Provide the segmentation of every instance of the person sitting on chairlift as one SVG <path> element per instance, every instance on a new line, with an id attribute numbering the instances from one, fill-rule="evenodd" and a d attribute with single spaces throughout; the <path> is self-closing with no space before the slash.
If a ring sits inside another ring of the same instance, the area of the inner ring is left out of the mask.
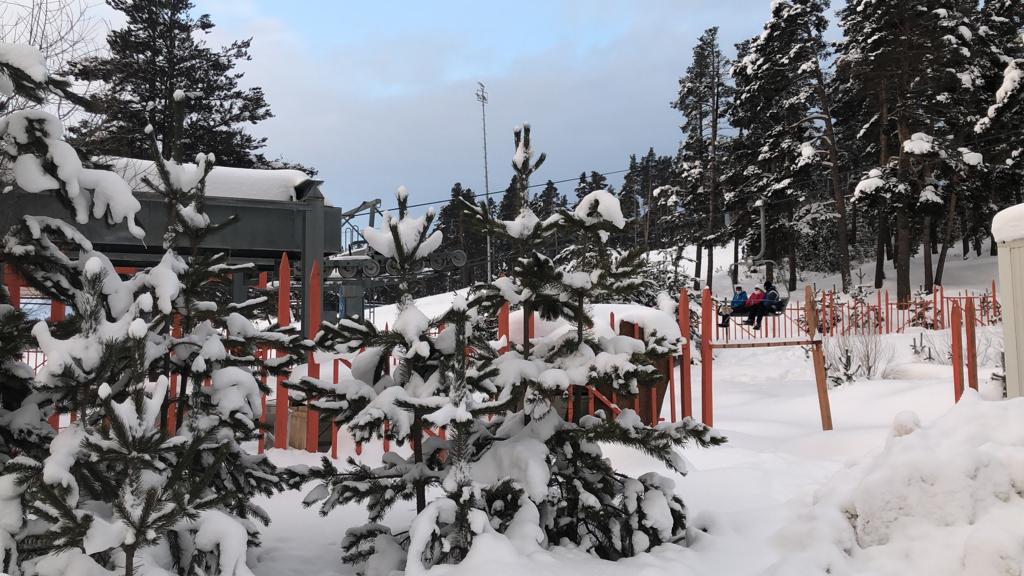
<path id="1" fill-rule="evenodd" d="M 754 330 L 760 330 L 762 319 L 767 315 L 778 311 L 780 300 L 779 293 L 771 282 L 766 281 L 764 285 L 764 292 L 757 306 L 750 309 L 749 317 L 746 323 L 754 325 Z M 748 306 L 761 291 L 758 287 L 748 301 Z"/>
<path id="2" fill-rule="evenodd" d="M 719 324 L 720 327 L 727 328 L 729 324 L 730 315 L 741 311 L 746 307 L 748 298 L 747 294 L 741 285 L 736 284 L 734 294 L 730 304 L 731 312 L 722 314 L 722 318 Z"/>
<path id="3" fill-rule="evenodd" d="M 755 286 L 754 291 L 747 300 L 746 305 L 748 312 L 748 317 L 744 324 L 749 325 L 755 325 L 756 322 L 755 330 L 760 329 L 760 321 L 765 312 L 763 304 L 765 294 L 760 286 Z"/>

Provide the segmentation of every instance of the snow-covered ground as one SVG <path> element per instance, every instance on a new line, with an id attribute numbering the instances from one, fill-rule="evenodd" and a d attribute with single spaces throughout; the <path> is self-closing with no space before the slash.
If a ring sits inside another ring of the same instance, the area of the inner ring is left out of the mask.
<path id="1" fill-rule="evenodd" d="M 635 475 L 654 469 L 677 480 L 677 490 L 689 506 L 690 547 L 663 546 L 652 553 L 616 563 L 598 560 L 570 548 L 532 549 L 497 536 L 483 536 L 463 565 L 434 568 L 436 574 L 503 576 L 507 574 L 615 576 L 706 574 L 740 575 L 769 574 L 969 574 L 974 575 L 1019 574 L 1024 553 L 1024 532 L 1018 527 L 1024 490 L 1024 401 L 990 401 L 1000 393 L 989 381 L 990 368 L 982 371 L 981 394 L 969 392 L 955 410 L 950 366 L 920 362 L 910 351 L 913 334 L 885 337 L 894 354 L 881 379 L 859 381 L 830 390 L 834 431 L 822 432 L 810 360 L 800 348 L 721 350 L 715 359 L 715 426 L 730 439 L 723 448 L 685 450 L 691 473 L 682 478 L 632 450 L 610 447 L 605 450 L 621 470 Z M 339 545 L 347 527 L 364 522 L 366 513 L 352 506 L 321 518 L 314 509 L 300 509 L 302 495 L 293 491 L 264 502 L 274 520 L 251 564 L 258 576 L 317 576 L 349 574 L 339 560 Z M 294 451 L 273 451 L 273 458 L 282 464 L 315 463 L 317 457 Z M 441 312 L 450 297 L 443 295 L 419 302 L 427 314 Z M 700 417 L 699 367 L 694 367 L 694 405 Z M 379 457 L 379 450 L 368 446 L 364 456 Z M 983 274 L 990 278 L 995 271 L 990 259 Z M 407 512 L 393 515 L 391 521 L 408 520 Z M 343 440 L 342 453 L 352 454 L 351 445 Z"/>

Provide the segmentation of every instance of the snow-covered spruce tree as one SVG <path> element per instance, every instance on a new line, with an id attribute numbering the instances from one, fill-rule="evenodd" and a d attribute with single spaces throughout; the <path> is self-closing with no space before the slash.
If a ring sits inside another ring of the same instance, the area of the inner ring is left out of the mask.
<path id="1" fill-rule="evenodd" d="M 229 297 L 230 276 L 253 268 L 250 264 L 228 265 L 226 253 L 203 250 L 206 236 L 234 221 L 233 217 L 224 222 L 212 223 L 204 211 L 206 179 L 213 167 L 213 155 L 198 154 L 194 165 L 164 159 L 154 134 L 148 129 L 157 178 L 143 177 L 148 187 L 165 197 L 171 219 L 162 241 L 167 251 L 161 264 L 175 273 L 161 280 L 174 286 L 174 294 L 165 294 L 160 309 L 178 322 L 181 336 L 174 335 L 165 324 L 160 331 L 169 353 L 154 361 L 154 369 L 178 376 L 175 405 L 177 435 L 197 440 L 196 453 L 190 457 L 190 473 L 204 477 L 203 493 L 218 500 L 217 519 L 229 533 L 246 535 L 247 546 L 259 546 L 259 531 L 254 521 L 269 524 L 269 516 L 252 500 L 259 495 L 269 496 L 284 488 L 286 475 L 275 467 L 265 455 L 250 454 L 241 445 L 259 439 L 260 395 L 270 393 L 257 376 L 287 374 L 290 367 L 302 360 L 309 345 L 294 328 L 258 330 L 246 314 L 260 306 L 265 296 L 234 304 Z M 244 551 L 224 550 L 203 541 L 202 522 L 167 534 L 174 563 L 201 574 L 245 574 Z M 277 358 L 265 361 L 256 354 L 259 347 L 277 348 Z M 186 244 L 190 254 L 186 259 L 177 253 L 179 244 Z M 181 148 L 171 141 L 162 144 L 173 147 L 179 157 Z M 176 106 L 184 106 L 183 99 L 175 98 Z M 286 476 L 293 480 L 295 471 Z"/>
<path id="2" fill-rule="evenodd" d="M 533 537 L 535 542 L 551 544 L 568 541 L 606 559 L 630 556 L 665 542 L 682 542 L 685 537 L 685 509 L 670 480 L 653 473 L 634 479 L 618 474 L 602 454 L 598 443 L 618 443 L 641 451 L 683 473 L 683 462 L 674 449 L 692 441 L 702 446 L 718 445 L 725 440 L 694 420 L 646 426 L 632 409 L 623 409 L 613 418 L 605 412 L 580 418 L 578 423 L 566 421 L 561 405 L 570 385 L 605 384 L 618 392 L 626 403 L 655 383 L 654 359 L 669 355 L 678 344 L 653 331 L 642 341 L 627 336 L 595 337 L 586 330 L 593 323 L 587 311 L 588 291 L 597 294 L 633 290 L 637 283 L 614 272 L 614 259 L 609 256 L 599 259 L 612 265 L 604 269 L 595 261 L 589 269 L 580 262 L 575 270 L 558 266 L 535 250 L 555 228 L 590 237 L 590 242 L 603 244 L 611 231 L 626 225 L 616 198 L 605 190 L 585 194 L 573 212 L 564 212 L 542 222 L 526 206 L 515 221 L 490 222 L 481 206 L 472 212 L 496 234 L 504 234 L 519 251 L 510 276 L 474 288 L 470 305 L 484 314 L 494 314 L 506 300 L 523 311 L 523 345 L 493 360 L 494 383 L 500 397 L 516 399 L 515 411 L 504 415 L 486 452 L 473 463 L 473 479 L 511 477 L 523 491 L 524 498 L 503 500 L 503 514 L 511 516 L 516 538 Z M 513 161 L 520 193 L 525 194 L 530 176 L 543 158 L 533 163 L 528 126 L 515 131 L 516 152 Z M 576 330 L 530 344 L 526 319 L 536 311 L 546 320 L 566 319 Z M 509 450 L 517 453 L 517 465 L 508 465 Z M 539 532 L 525 528 L 536 523 Z"/>
<path id="3" fill-rule="evenodd" d="M 430 319 L 416 306 L 411 293 L 411 282 L 443 240 L 440 232 L 430 230 L 434 212 L 419 216 L 409 214 L 407 193 L 399 188 L 397 218 L 386 215 L 380 229 L 363 229 L 363 233 L 371 247 L 388 258 L 387 269 L 398 281 L 400 295 L 397 318 L 388 330 L 379 330 L 370 322 L 344 318 L 336 324 L 324 324 L 317 343 L 333 352 L 356 353 L 352 361 L 353 379 L 334 384 L 308 377 L 286 384 L 303 396 L 299 399 L 326 414 L 361 442 L 383 438 L 412 448 L 408 458 L 394 452 L 387 453 L 381 466 L 373 468 L 350 457 L 348 470 L 339 470 L 325 457 L 322 466 L 309 472 L 309 477 L 320 481 L 306 496 L 305 505 L 320 502 L 320 514 L 326 514 L 337 506 L 355 502 L 366 504 L 370 523 L 349 530 L 343 543 L 343 560 L 368 574 L 382 574 L 404 566 L 411 541 L 406 530 L 393 531 L 380 523 L 389 509 L 399 501 L 414 501 L 418 513 L 435 516 L 437 507 L 427 502 L 427 489 L 441 485 L 451 496 L 450 532 L 458 534 L 452 546 L 443 545 L 440 537 L 417 542 L 415 561 L 428 565 L 460 558 L 468 548 L 466 520 L 477 499 L 466 493 L 465 465 L 474 449 L 469 447 L 484 415 L 498 412 L 505 404 L 485 398 L 494 392 L 478 367 L 465 369 L 465 352 L 468 346 L 486 352 L 490 347 L 483 335 L 472 330 L 476 319 L 459 306 L 440 318 Z M 455 443 L 426 435 L 429 429 L 443 427 L 450 423 Z M 392 371 L 390 361 L 398 357 L 398 366 Z M 430 332 L 445 327 L 436 337 Z"/>
<path id="4" fill-rule="evenodd" d="M 4 467 L 0 493 L 6 515 L 3 528 L 4 569 L 14 574 L 26 569 L 41 576 L 143 569 L 143 573 L 246 575 L 245 552 L 255 530 L 248 517 L 261 514 L 251 503 L 252 495 L 280 487 L 277 471 L 263 458 L 243 453 L 238 442 L 253 438 L 260 407 L 258 384 L 250 370 L 263 368 L 251 354 L 256 343 L 271 343 L 282 349 L 295 345 L 299 337 L 258 331 L 240 314 L 203 298 L 226 272 L 215 256 L 204 269 L 168 250 L 159 264 L 122 281 L 106 258 L 70 224 L 53 218 L 27 216 L 3 238 L 3 259 L 14 265 L 30 286 L 73 311 L 68 321 L 54 327 L 38 322 L 31 332 L 48 361 L 31 384 L 30 400 L 39 419 L 54 410 L 73 413 L 78 420 L 60 432 L 46 452 L 36 457 L 27 451 Z M 81 223 L 91 215 L 115 225 L 123 221 L 139 239 L 144 233 L 133 220 L 140 207 L 127 184 L 113 173 L 82 168 L 74 151 L 62 139 L 60 121 L 44 112 L 18 110 L 0 121 L 5 153 L 15 166 L 14 183 L 26 191 L 56 193 Z M 149 183 L 167 197 L 172 232 L 164 236 L 169 248 L 178 234 L 190 235 L 194 256 L 209 221 L 201 211 L 206 168 L 157 161 L 161 185 Z M 181 374 L 183 365 L 192 371 L 192 378 L 180 378 L 187 401 L 178 406 L 179 436 L 166 429 L 168 372 Z M 170 327 L 176 313 L 197 323 L 180 338 L 171 338 Z M 274 368 L 284 368 L 298 356 L 285 353 Z M 200 389 L 197 384 L 208 375 L 213 386 Z"/>
<path id="5" fill-rule="evenodd" d="M 45 422 L 40 409 L 41 398 L 29 399 L 33 369 L 22 361 L 23 352 L 32 347 L 31 322 L 23 312 L 11 306 L 6 287 L 0 287 L 0 466 L 16 454 L 26 454 L 39 459 L 44 452 L 46 443 L 52 435 L 52 430 Z M 0 572 L 5 568 L 0 565 Z"/>

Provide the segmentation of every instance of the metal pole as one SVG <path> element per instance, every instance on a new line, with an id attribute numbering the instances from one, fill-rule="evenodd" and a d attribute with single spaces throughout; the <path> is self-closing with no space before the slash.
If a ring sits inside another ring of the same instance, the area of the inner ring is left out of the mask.
<path id="1" fill-rule="evenodd" d="M 485 176 L 485 205 L 488 210 L 490 206 L 489 175 L 487 145 L 486 118 L 486 105 L 488 102 L 488 96 L 485 87 L 483 83 L 478 82 L 478 89 L 476 93 L 476 98 L 481 104 L 482 117 L 483 139 L 484 168 Z M 491 282 L 492 278 L 492 265 L 491 236 L 489 230 L 486 237 L 486 254 L 487 258 L 486 273 L 487 282 Z"/>

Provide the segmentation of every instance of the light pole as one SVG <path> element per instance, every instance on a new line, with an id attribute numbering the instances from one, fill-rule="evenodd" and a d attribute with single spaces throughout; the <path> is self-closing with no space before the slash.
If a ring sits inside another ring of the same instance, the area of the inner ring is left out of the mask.
<path id="1" fill-rule="evenodd" d="M 485 206 L 489 211 L 490 205 L 489 176 L 487 146 L 486 115 L 486 105 L 488 102 L 488 96 L 484 84 L 478 81 L 478 88 L 475 94 L 477 100 L 481 105 L 483 134 L 483 152 L 485 179 Z M 491 237 L 489 230 L 486 237 L 486 254 L 487 258 L 486 269 L 486 274 L 487 282 L 491 282 L 492 276 Z"/>

